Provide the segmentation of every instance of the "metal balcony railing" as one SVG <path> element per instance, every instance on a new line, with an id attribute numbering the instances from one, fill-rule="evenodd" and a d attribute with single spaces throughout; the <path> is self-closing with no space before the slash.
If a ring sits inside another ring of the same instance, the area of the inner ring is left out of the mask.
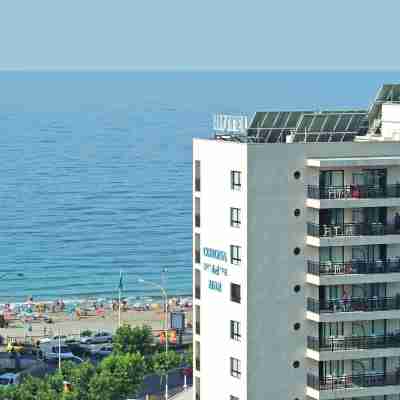
<path id="1" fill-rule="evenodd" d="M 400 273 L 400 257 L 395 258 L 378 260 L 372 261 L 356 260 L 341 262 L 331 261 L 321 262 L 317 262 L 309 260 L 307 262 L 307 272 L 314 275 L 340 275 L 363 274 L 392 273 Z"/>
<path id="2" fill-rule="evenodd" d="M 390 334 L 388 335 L 370 336 L 330 337 L 320 339 L 315 337 L 307 336 L 307 348 L 318 352 L 325 351 L 333 352 L 337 351 L 356 350 L 378 349 L 387 348 L 396 348 L 400 347 L 400 334 Z"/>
<path id="3" fill-rule="evenodd" d="M 359 298 L 355 297 L 351 298 L 331 299 L 332 300 L 319 301 L 312 298 L 307 298 L 307 310 L 318 314 L 327 313 L 348 312 L 363 311 L 368 312 L 375 311 L 398 310 L 400 309 L 400 295 L 396 295 L 395 297 L 378 297 L 364 298 L 366 297 Z"/>
<path id="4" fill-rule="evenodd" d="M 333 224 L 322 224 L 320 225 L 308 222 L 307 225 L 307 234 L 314 237 L 320 237 L 324 238 L 331 237 L 339 237 L 362 236 L 372 236 L 394 234 L 400 234 L 400 225 L 379 222 L 365 223 L 355 223 Z"/>
<path id="5" fill-rule="evenodd" d="M 325 186 L 307 185 L 307 192 L 308 198 L 315 199 L 363 199 L 386 198 L 400 198 L 400 184 L 390 184 L 392 185 L 380 186 L 357 185 L 335 186 Z"/>
<path id="6" fill-rule="evenodd" d="M 319 391 L 328 390 L 358 388 L 378 386 L 400 385 L 400 371 L 393 371 L 395 372 L 369 373 L 351 375 L 335 376 L 320 377 L 310 374 L 307 375 L 307 386 Z"/>

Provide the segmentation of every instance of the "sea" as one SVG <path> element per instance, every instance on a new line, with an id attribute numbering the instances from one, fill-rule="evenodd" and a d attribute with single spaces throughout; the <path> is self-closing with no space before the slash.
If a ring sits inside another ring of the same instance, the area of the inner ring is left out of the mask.
<path id="1" fill-rule="evenodd" d="M 121 273 L 124 297 L 149 298 L 160 296 L 158 289 L 147 283 L 139 283 L 138 278 L 165 286 L 170 297 L 191 295 L 192 223 L 192 138 L 212 136 L 212 119 L 214 112 L 253 116 L 254 111 L 292 109 L 356 109 L 368 107 L 382 83 L 399 82 L 399 72 L 320 71 L 14 71 L 0 72 L 0 303 L 22 301 L 31 296 L 36 300 L 99 298 L 116 297 Z"/>

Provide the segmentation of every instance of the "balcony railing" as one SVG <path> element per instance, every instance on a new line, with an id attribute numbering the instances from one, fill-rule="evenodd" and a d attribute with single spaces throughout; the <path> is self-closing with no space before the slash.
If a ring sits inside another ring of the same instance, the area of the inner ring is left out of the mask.
<path id="1" fill-rule="evenodd" d="M 355 223 L 333 224 L 322 224 L 320 225 L 312 223 L 307 223 L 307 234 L 316 237 L 339 237 L 362 236 L 370 236 L 394 234 L 400 234 L 400 224 L 390 224 L 379 222 L 374 222 L 372 223 Z"/>
<path id="2" fill-rule="evenodd" d="M 355 350 L 377 349 L 388 348 L 396 348 L 400 347 L 400 335 L 396 334 L 391 335 L 367 336 L 337 337 L 331 337 L 319 339 L 315 337 L 307 337 L 307 348 L 320 352 L 323 351 L 327 351 L 332 352 L 336 351 Z"/>
<path id="3" fill-rule="evenodd" d="M 315 262 L 308 259 L 307 266 L 308 273 L 315 275 L 340 275 L 363 274 L 392 273 L 400 273 L 400 258 L 394 258 L 392 259 L 387 259 L 371 261 L 357 260 L 342 262 L 331 261 L 323 262 Z"/>
<path id="4" fill-rule="evenodd" d="M 317 390 L 333 390 L 379 386 L 400 385 L 400 371 L 395 371 L 397 372 L 367 373 L 354 375 L 332 376 L 318 378 L 320 377 L 310 374 L 307 375 L 307 386 Z"/>
<path id="5" fill-rule="evenodd" d="M 395 297 L 378 297 L 364 298 L 366 297 L 358 298 L 355 297 L 351 298 L 346 298 L 327 300 L 321 302 L 312 298 L 307 298 L 307 310 L 318 314 L 327 313 L 347 312 L 364 311 L 368 312 L 373 311 L 400 310 L 400 295 L 396 295 Z"/>
<path id="6" fill-rule="evenodd" d="M 400 184 L 391 184 L 393 185 L 379 186 L 357 185 L 335 186 L 328 186 L 324 187 L 309 185 L 307 187 L 308 198 L 315 199 L 362 199 L 385 198 L 400 198 Z"/>

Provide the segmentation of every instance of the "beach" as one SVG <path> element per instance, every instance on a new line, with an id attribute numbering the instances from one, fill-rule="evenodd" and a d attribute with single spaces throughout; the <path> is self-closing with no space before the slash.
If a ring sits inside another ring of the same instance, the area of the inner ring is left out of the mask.
<path id="1" fill-rule="evenodd" d="M 37 311 L 42 303 L 35 303 L 32 307 L 33 309 L 32 316 L 23 311 L 14 314 L 8 321 L 8 328 L 0 328 L 0 335 L 5 338 L 12 337 L 20 338 L 29 337 L 34 339 L 46 336 L 64 335 L 78 337 L 84 330 L 114 332 L 118 327 L 118 306 L 113 310 L 110 304 L 102 305 L 102 309 L 94 304 L 90 307 L 86 305 L 87 308 L 80 307 L 80 316 L 77 316 L 76 309 L 73 313 L 69 310 L 49 310 L 43 313 Z M 141 304 L 131 305 L 127 304 L 121 308 L 121 324 L 127 324 L 133 326 L 141 326 L 146 325 L 150 326 L 153 331 L 158 331 L 164 329 L 165 314 L 163 305 L 159 303 L 151 303 L 149 304 Z M 169 312 L 183 312 L 185 315 L 186 326 L 191 327 L 192 323 L 192 308 L 191 301 L 186 301 L 183 304 L 177 305 L 175 300 L 171 300 L 169 306 Z"/>

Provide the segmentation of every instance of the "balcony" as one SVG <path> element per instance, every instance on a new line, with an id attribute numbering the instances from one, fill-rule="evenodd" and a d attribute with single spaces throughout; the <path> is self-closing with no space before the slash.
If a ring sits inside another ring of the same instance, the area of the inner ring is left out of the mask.
<path id="1" fill-rule="evenodd" d="M 400 226 L 397 225 L 379 222 L 373 222 L 371 223 L 355 223 L 333 224 L 335 225 L 326 224 L 320 225 L 312 223 L 307 223 L 307 234 L 314 237 L 318 237 L 355 236 L 375 236 L 400 234 Z"/>
<path id="2" fill-rule="evenodd" d="M 320 338 L 307 336 L 307 357 L 317 361 L 344 360 L 351 360 L 359 358 L 390 357 L 396 357 L 400 356 L 400 334 L 395 334 L 368 336 L 353 336 L 347 337 L 341 336 Z"/>
<path id="3" fill-rule="evenodd" d="M 317 285 L 352 284 L 390 282 L 396 282 L 400 281 L 400 257 L 394 258 L 390 258 L 372 261 L 365 261 L 361 259 L 356 259 L 349 261 L 341 262 L 333 261 L 319 262 L 307 260 L 307 282 Z"/>
<path id="4" fill-rule="evenodd" d="M 321 262 L 307 261 L 307 273 L 315 275 L 340 275 L 363 274 L 400 273 L 400 257 L 395 257 L 397 258 L 371 261 L 357 260 L 342 262 L 329 261 L 325 262 Z"/>
<path id="5" fill-rule="evenodd" d="M 360 245 L 383 244 L 396 244 L 400 243 L 400 225 L 380 222 L 360 223 L 326 224 L 317 224 L 308 222 L 307 225 L 307 244 L 314 246 L 333 246 Z"/>
<path id="6" fill-rule="evenodd" d="M 327 300 L 320 302 L 312 298 L 307 298 L 307 310 L 317 314 L 326 313 L 358 312 L 360 311 L 365 312 L 396 310 L 400 310 L 400 295 L 393 297 L 377 297 L 367 298 L 363 297 L 357 298 L 358 297 Z"/>
<path id="7" fill-rule="evenodd" d="M 307 187 L 307 206 L 313 208 L 333 208 L 388 207 L 400 206 L 400 184 L 391 184 L 393 185 L 379 186 L 356 185 L 338 186 L 330 186 L 324 187 L 309 185 Z"/>
<path id="8" fill-rule="evenodd" d="M 395 372 L 369 373 L 353 375 L 346 375 L 335 377 L 336 376 L 322 377 L 320 378 L 314 375 L 310 374 L 307 375 L 307 386 L 319 391 L 325 391 L 327 390 L 332 391 L 340 389 L 354 389 L 367 388 L 377 386 L 392 386 L 400 384 L 400 370 Z"/>
<path id="9" fill-rule="evenodd" d="M 400 318 L 400 294 L 393 297 L 373 297 L 369 298 L 363 297 L 344 298 L 321 301 L 311 298 L 307 298 L 307 318 L 316 322 L 331 322 L 384 319 L 393 319 Z"/>
<path id="10" fill-rule="evenodd" d="M 307 337 L 307 348 L 315 351 L 322 352 L 326 351 L 331 352 L 354 350 L 384 349 L 387 348 L 400 348 L 400 335 L 383 335 L 379 336 L 363 336 L 341 337 L 333 337 L 324 338 L 321 340 L 315 337 Z"/>
<path id="11" fill-rule="evenodd" d="M 400 198 L 400 184 L 393 184 L 395 185 L 377 186 L 356 185 L 338 186 L 332 186 L 324 187 L 309 185 L 307 187 L 307 197 L 311 199 L 326 199 L 331 200 L 342 199 L 369 199 L 392 198 Z"/>

